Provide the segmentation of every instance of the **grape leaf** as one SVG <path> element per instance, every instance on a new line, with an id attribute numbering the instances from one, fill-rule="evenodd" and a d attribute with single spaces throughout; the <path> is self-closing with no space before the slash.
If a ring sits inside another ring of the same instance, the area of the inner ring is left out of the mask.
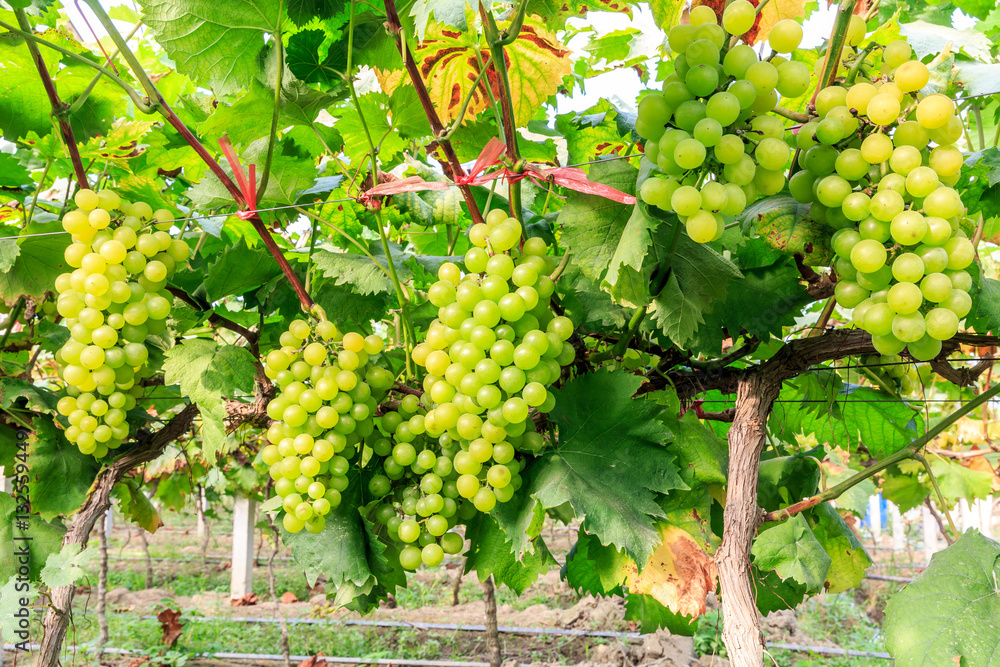
<path id="1" fill-rule="evenodd" d="M 0 579 L 6 580 L 15 576 L 21 566 L 28 564 L 28 580 L 37 581 L 49 555 L 59 552 L 66 529 L 60 521 L 51 522 L 45 521 L 36 516 L 18 519 L 17 502 L 8 494 L 0 492 L 0 562 Z M 22 549 L 27 549 L 27 558 L 25 562 Z"/>
<path id="2" fill-rule="evenodd" d="M 29 636 L 28 632 L 19 627 L 19 621 L 25 617 L 21 616 L 19 620 L 19 615 L 23 614 L 25 609 L 33 605 L 38 593 L 36 586 L 30 583 L 19 582 L 17 576 L 11 575 L 0 589 L 0 635 L 6 638 L 8 642 L 14 643 L 19 639 L 27 640 Z M 26 611 L 30 618 L 31 611 Z"/>
<path id="3" fill-rule="evenodd" d="M 113 492 L 119 503 L 119 508 L 123 516 L 150 533 L 154 533 L 164 524 L 157 509 L 140 489 L 136 481 L 129 479 L 125 479 L 114 487 Z M 163 481 L 163 477 L 158 478 Z"/>
<path id="4" fill-rule="evenodd" d="M 726 472 L 728 461 L 728 443 L 702 424 L 692 410 L 679 419 L 667 423 L 676 436 L 667 448 L 678 457 L 679 474 L 686 484 L 692 488 L 699 484 L 726 484 Z"/>
<path id="5" fill-rule="evenodd" d="M 685 488 L 672 455 L 662 445 L 671 436 L 666 427 L 655 418 L 662 408 L 649 401 L 631 398 L 642 382 L 640 378 L 622 371 L 599 371 L 576 378 L 554 392 L 557 404 L 549 419 L 559 430 L 559 442 L 552 450 L 541 455 L 523 473 L 522 502 L 504 503 L 497 516 L 518 556 L 528 548 L 528 533 L 538 510 L 557 507 L 569 502 L 578 516 L 585 516 L 588 528 L 601 542 L 623 549 L 642 566 L 658 541 L 654 518 L 663 518 L 663 510 L 655 503 L 655 494 Z M 601 410 L 594 410 L 593 399 L 601 396 Z"/>
<path id="6" fill-rule="evenodd" d="M 942 458 L 937 458 L 931 462 L 931 467 L 943 495 L 948 501 L 956 502 L 960 499 L 965 499 L 972 503 L 974 499 L 985 498 L 991 494 L 994 477 L 993 473 L 969 468 L 956 461 L 952 461 Z"/>
<path id="7" fill-rule="evenodd" d="M 1000 646 L 1000 595 L 997 590 L 997 582 L 1000 575 L 1000 544 L 971 529 L 951 546 L 934 554 L 928 567 L 915 580 L 889 599 L 883 624 L 887 648 L 901 667 L 927 667 L 957 663 L 987 667 L 995 667 Z"/>
<path id="8" fill-rule="evenodd" d="M 810 592 L 816 593 L 821 590 L 831 566 L 831 559 L 817 539 L 803 515 L 799 514 L 773 527 L 760 531 L 754 541 L 751 551 L 756 566 L 766 570 L 774 570 L 784 579 L 790 578 L 806 586 Z"/>
<path id="9" fill-rule="evenodd" d="M 244 238 L 240 238 L 235 245 L 229 246 L 221 253 L 214 256 L 205 273 L 204 284 L 207 296 L 213 302 L 230 295 L 239 295 L 260 287 L 281 274 L 282 270 L 269 252 L 262 248 L 249 248 Z"/>
<path id="10" fill-rule="evenodd" d="M 333 113 L 340 116 L 335 126 L 343 138 L 345 151 L 355 169 L 370 169 L 370 150 L 368 140 L 369 132 L 379 151 L 378 158 L 384 161 L 390 160 L 407 147 L 406 141 L 401 137 L 391 112 L 390 97 L 384 92 L 371 92 L 358 97 L 358 101 L 367 126 L 367 132 L 361 121 L 361 117 L 351 105 Z"/>
<path id="11" fill-rule="evenodd" d="M 280 527 L 282 542 L 288 546 L 296 563 L 303 567 L 311 586 L 322 573 L 326 578 L 327 588 L 335 591 L 334 601 L 357 611 L 368 611 L 378 604 L 376 599 L 394 591 L 397 586 L 405 584 L 397 553 L 387 547 L 375 534 L 372 526 L 360 513 L 362 479 L 352 472 L 349 487 L 344 493 L 341 504 L 327 515 L 324 529 L 317 536 L 305 531 L 290 533 Z"/>
<path id="12" fill-rule="evenodd" d="M 63 232 L 61 223 L 55 221 L 47 223 L 33 223 L 22 231 L 23 238 L 17 241 L 19 251 L 11 269 L 0 273 L 0 298 L 12 307 L 20 296 L 40 298 L 53 289 L 55 278 L 68 269 L 63 254 L 70 241 L 69 235 L 59 233 L 42 236 L 34 236 L 34 234 L 47 234 L 53 232 Z"/>
<path id="13" fill-rule="evenodd" d="M 652 633 L 661 628 L 667 628 L 671 634 L 682 636 L 691 636 L 695 634 L 698 626 L 696 620 L 682 616 L 671 611 L 650 595 L 634 593 L 629 593 L 626 597 L 625 620 L 632 621 L 638 623 L 642 633 Z"/>
<path id="14" fill-rule="evenodd" d="M 510 86 L 517 93 L 512 101 L 515 124 L 525 126 L 571 72 L 570 52 L 559 42 L 555 34 L 534 18 L 527 17 L 516 39 L 504 48 Z M 479 33 L 452 28 L 436 22 L 431 24 L 413 56 L 425 78 L 429 94 L 443 122 L 453 121 L 480 70 L 475 51 L 481 49 L 484 62 L 489 52 L 479 45 Z M 482 79 L 467 108 L 465 118 L 471 121 L 488 106 L 490 98 L 485 87 L 488 76 Z M 381 81 L 383 89 L 390 93 L 404 80 L 398 77 L 391 81 L 383 76 Z M 495 78 L 495 69 L 491 64 L 489 68 Z"/>
<path id="15" fill-rule="evenodd" d="M 922 504 L 931 491 L 915 477 L 908 475 L 897 474 L 884 477 L 880 486 L 883 495 L 887 500 L 896 504 L 901 512 L 906 512 Z"/>
<path id="16" fill-rule="evenodd" d="M 826 266 L 832 259 L 832 252 L 829 242 L 830 232 L 829 228 L 811 219 L 808 213 L 808 206 L 800 204 L 790 197 L 767 197 L 747 208 L 740 216 L 744 230 L 754 229 L 771 248 L 790 254 L 802 254 L 804 263 L 809 266 Z"/>
<path id="17" fill-rule="evenodd" d="M 251 83 L 249 90 L 231 105 L 220 104 L 210 116 L 198 126 L 199 134 L 214 141 L 226 133 L 235 147 L 244 147 L 269 135 L 273 114 L 274 90 L 256 80 Z M 311 127 L 319 111 L 331 105 L 335 99 L 296 82 L 290 85 L 286 82 L 283 86 L 278 119 L 280 129 L 292 126 Z"/>
<path id="18" fill-rule="evenodd" d="M 847 450 L 863 442 L 873 456 L 884 456 L 899 450 L 923 433 L 924 421 L 920 412 L 914 409 L 906 402 L 882 390 L 851 384 L 844 384 L 826 410 L 818 410 L 815 395 L 805 394 L 796 384 L 786 383 L 770 417 L 772 428 L 779 429 L 791 440 L 797 434 L 814 434 L 820 442 L 842 447 Z"/>
<path id="19" fill-rule="evenodd" d="M 57 427 L 49 415 L 36 415 L 33 422 L 36 429 L 29 442 L 29 474 L 31 481 L 29 492 L 33 510 L 45 521 L 51 520 L 58 516 L 71 516 L 83 502 L 101 466 L 93 457 L 82 453 L 67 441 L 62 430 Z"/>
<path id="20" fill-rule="evenodd" d="M 233 345 L 218 346 L 213 340 L 196 339 L 186 339 L 166 352 L 166 360 L 163 365 L 165 385 L 179 384 L 182 393 L 198 405 L 202 421 L 203 453 L 209 461 L 214 461 L 225 437 L 225 426 L 224 421 L 226 414 L 223 398 L 232 397 L 239 391 L 250 393 L 254 389 L 255 360 L 252 354 L 245 348 Z"/>
<path id="21" fill-rule="evenodd" d="M 34 132 L 41 136 L 48 134 L 52 127 L 50 116 L 51 106 L 40 82 L 39 76 L 22 37 L 5 32 L 0 38 L 0 133 L 9 141 L 27 136 L 29 132 Z"/>
<path id="22" fill-rule="evenodd" d="M 628 144 L 630 131 L 623 132 L 618 121 L 621 113 L 611 102 L 603 99 L 597 104 L 583 112 L 556 115 L 555 129 L 566 138 L 569 164 L 578 164 L 591 161 L 603 155 L 617 154 Z"/>
<path id="23" fill-rule="evenodd" d="M 325 250 L 319 250 L 314 253 L 313 258 L 316 267 L 335 284 L 349 286 L 353 292 L 363 295 L 392 292 L 394 288 L 391 278 L 385 274 L 388 268 L 384 261 L 378 263 L 363 255 L 344 252 L 333 252 Z M 397 262 L 397 270 L 405 269 L 405 265 Z M 409 276 L 405 273 L 400 278 L 405 281 Z"/>
<path id="24" fill-rule="evenodd" d="M 632 562 L 623 552 L 611 546 L 602 545 L 597 538 L 581 528 L 577 535 L 577 541 L 572 548 L 561 571 L 561 576 L 571 588 L 581 593 L 588 593 L 595 596 L 619 595 L 625 579 L 627 564 Z"/>
<path id="25" fill-rule="evenodd" d="M 706 612 L 706 595 L 715 591 L 718 574 L 713 560 L 685 530 L 662 522 L 659 527 L 661 542 L 650 556 L 645 567 L 639 572 L 633 562 L 628 564 L 626 582 L 630 594 L 636 593 L 650 595 L 674 613 L 685 617 L 696 618 Z"/>
<path id="26" fill-rule="evenodd" d="M 822 503 L 810 510 L 807 518 L 812 528 L 813 534 L 832 561 L 824 583 L 825 591 L 832 594 L 842 592 L 859 585 L 864 578 L 867 569 L 873 562 L 854 532 L 844 521 L 836 510 L 828 503 Z"/>
<path id="27" fill-rule="evenodd" d="M 266 49 L 265 33 L 274 35 L 280 24 L 280 2 L 276 0 L 229 0 L 223 3 L 206 0 L 150 0 L 143 3 L 144 21 L 157 41 L 176 64 L 179 71 L 220 94 L 233 93 L 248 86 L 261 71 L 262 53 Z"/>
<path id="28" fill-rule="evenodd" d="M 569 193 L 565 204 L 556 221 L 562 232 L 562 241 L 571 251 L 571 263 L 578 267 L 583 275 L 594 281 L 599 280 L 607 269 L 620 243 L 634 207 L 593 195 L 574 192 Z M 605 184 L 630 194 L 634 193 L 638 170 L 624 161 L 594 164 L 591 168 L 589 179 L 594 182 Z"/>
<path id="29" fill-rule="evenodd" d="M 51 589 L 60 586 L 67 586 L 74 583 L 86 574 L 85 567 L 89 565 L 98 552 L 94 549 L 82 549 L 82 545 L 74 543 L 64 545 L 60 551 L 49 555 L 40 574 L 40 581 Z"/>
<path id="30" fill-rule="evenodd" d="M 506 537 L 495 520 L 488 514 L 479 514 L 467 524 L 465 536 L 470 542 L 470 549 L 466 552 L 465 573 L 476 571 L 480 581 L 485 581 L 492 573 L 497 583 L 506 585 L 517 594 L 521 594 L 552 567 L 557 564 L 540 537 L 534 538 L 534 548 L 532 553 L 526 553 L 519 561 L 512 553 L 506 542 Z"/>
<path id="31" fill-rule="evenodd" d="M 935 55 L 941 53 L 949 46 L 954 50 L 959 50 L 976 59 L 986 62 L 992 61 L 990 41 L 986 36 L 975 30 L 958 30 L 947 26 L 932 24 L 921 19 L 910 23 L 904 23 L 900 25 L 901 35 L 905 37 L 918 58 L 922 59 L 929 55 Z"/>
<path id="32" fill-rule="evenodd" d="M 422 42 L 425 38 L 429 20 L 433 16 L 437 23 L 464 31 L 467 30 L 466 10 L 471 5 L 465 0 L 416 0 L 410 11 L 410 16 L 414 19 L 414 23 L 418 40 Z"/>
<path id="33" fill-rule="evenodd" d="M 651 313 L 653 320 L 663 334 L 676 344 L 682 346 L 691 341 L 699 327 L 706 322 L 705 314 L 711 312 L 715 305 L 726 298 L 726 290 L 732 280 L 742 275 L 735 265 L 707 245 L 697 243 L 681 232 L 672 257 L 669 251 L 671 238 L 679 221 L 669 225 L 660 225 L 653 233 L 657 256 L 662 261 L 669 257 L 670 276 L 662 292 L 653 300 Z"/>
<path id="34" fill-rule="evenodd" d="M 12 188 L 33 183 L 30 174 L 20 163 L 18 157 L 3 152 L 0 156 L 0 187 L 8 187 Z M 0 270 L 7 270 L 2 268 L 3 264 L 0 262 Z"/>

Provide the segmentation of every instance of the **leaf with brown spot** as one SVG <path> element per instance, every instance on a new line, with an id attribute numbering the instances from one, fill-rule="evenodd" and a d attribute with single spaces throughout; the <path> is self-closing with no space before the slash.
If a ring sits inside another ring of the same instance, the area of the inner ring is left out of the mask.
<path id="1" fill-rule="evenodd" d="M 527 19 L 517 39 L 505 49 L 509 82 L 514 95 L 512 103 L 516 125 L 525 126 L 550 95 L 556 93 L 563 79 L 571 73 L 570 52 L 557 40 L 556 35 L 536 20 Z M 457 116 L 462 102 L 472 89 L 472 85 L 480 71 L 475 49 L 480 49 L 480 58 L 485 64 L 490 52 L 478 42 L 478 34 L 458 31 L 436 23 L 428 25 L 426 37 L 413 54 L 434 103 L 443 122 L 449 123 Z M 495 68 L 491 64 L 474 91 L 464 118 L 470 121 L 488 106 L 490 100 L 488 86 L 492 88 L 494 96 L 500 96 L 500 87 Z M 379 78 L 384 90 L 389 93 L 404 80 L 385 71 Z"/>
<path id="2" fill-rule="evenodd" d="M 179 621 L 182 611 L 167 608 L 157 614 L 157 620 L 161 623 L 162 636 L 161 643 L 166 646 L 173 646 L 179 638 L 183 630 L 183 626 Z"/>
<path id="3" fill-rule="evenodd" d="M 694 618 L 706 612 L 706 595 L 716 589 L 717 570 L 713 559 L 700 548 L 694 538 L 682 529 L 666 524 L 660 524 L 661 543 L 649 558 L 643 571 L 639 573 L 632 562 L 628 567 L 632 570 L 627 574 L 626 582 L 631 593 L 648 594 L 675 613 Z"/>
<path id="4" fill-rule="evenodd" d="M 967 460 L 965 464 L 969 469 L 990 474 L 993 478 L 992 485 L 992 490 L 996 491 L 1000 490 L 1000 478 L 991 464 L 984 456 L 977 456 Z M 985 450 L 985 453 L 989 453 L 990 450 Z"/>

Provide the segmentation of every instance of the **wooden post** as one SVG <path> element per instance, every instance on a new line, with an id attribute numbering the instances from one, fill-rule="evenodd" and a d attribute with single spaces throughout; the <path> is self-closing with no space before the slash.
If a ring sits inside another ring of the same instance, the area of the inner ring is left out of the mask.
<path id="1" fill-rule="evenodd" d="M 934 553 L 937 551 L 939 527 L 929 508 L 925 505 L 921 507 L 921 513 L 924 544 L 924 550 L 926 563 L 929 564 Z"/>
<path id="2" fill-rule="evenodd" d="M 983 499 L 976 501 L 976 510 L 979 515 L 979 524 L 980 531 L 985 537 L 993 537 L 992 523 L 993 507 L 994 503 L 992 494 Z"/>
<path id="3" fill-rule="evenodd" d="M 256 503 L 251 499 L 242 495 L 236 495 L 234 502 L 233 517 L 233 544 L 230 594 L 232 599 L 238 599 L 253 592 L 253 552 L 254 528 L 256 521 Z"/>
<path id="4" fill-rule="evenodd" d="M 872 533 L 876 547 L 879 545 L 881 537 L 881 507 L 880 502 L 881 496 L 877 494 L 869 498 L 868 511 L 869 527 Z"/>
<path id="5" fill-rule="evenodd" d="M 893 541 L 893 549 L 898 551 L 906 549 L 906 542 L 905 527 L 902 516 L 897 505 L 890 502 L 888 508 L 891 521 Z"/>

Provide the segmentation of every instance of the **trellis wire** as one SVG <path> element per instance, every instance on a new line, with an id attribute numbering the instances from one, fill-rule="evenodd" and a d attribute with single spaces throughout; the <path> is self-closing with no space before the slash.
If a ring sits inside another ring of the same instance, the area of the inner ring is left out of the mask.
<path id="1" fill-rule="evenodd" d="M 287 659 L 301 662 L 315 657 L 316 661 L 337 664 L 398 665 L 410 667 L 489 667 L 489 662 L 406 659 L 398 658 L 380 659 L 356 657 L 292 655 Z M 846 649 L 767 642 L 767 647 L 798 652 L 832 655 L 841 655 L 855 657 L 871 657 L 891 660 L 892 656 L 888 653 L 861 651 Z M 238 660 L 252 660 L 274 662 L 284 662 L 286 657 L 276 654 L 259 654 L 224 652 L 198 653 L 200 658 L 208 658 Z M 125 649 L 113 647 L 81 647 L 85 653 L 103 653 L 125 655 L 140 652 L 136 649 Z M 15 650 L 14 644 L 4 644 L 4 650 Z M 38 650 L 41 646 L 32 644 L 28 646 L 32 650 Z M 529 663 L 520 663 L 520 667 L 529 667 Z"/>

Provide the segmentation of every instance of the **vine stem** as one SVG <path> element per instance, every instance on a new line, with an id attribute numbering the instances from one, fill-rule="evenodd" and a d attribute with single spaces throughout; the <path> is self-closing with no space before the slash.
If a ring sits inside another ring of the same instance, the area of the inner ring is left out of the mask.
<path id="1" fill-rule="evenodd" d="M 58 124 L 63 141 L 70 157 L 77 183 L 81 189 L 90 189 L 85 170 L 79 152 L 71 125 L 66 114 L 67 106 L 60 98 L 37 45 L 34 41 L 29 39 L 26 43 L 34 62 L 52 109 L 52 114 Z M 24 32 L 32 33 L 32 28 L 23 9 L 16 9 L 15 14 L 19 25 Z"/>
<path id="2" fill-rule="evenodd" d="M 9 313 L 8 318 L 7 327 L 1 339 L 0 337 L 0 350 L 4 347 L 12 332 L 15 324 L 23 309 L 25 304 L 25 297 L 21 296 Z"/>
<path id="3" fill-rule="evenodd" d="M 846 36 L 849 25 L 857 0 L 840 0 L 834 24 L 829 41 L 827 55 L 822 75 L 819 79 L 818 84 L 810 103 L 814 104 L 818 93 L 824 88 L 832 85 L 834 79 L 841 60 L 842 53 L 846 40 Z"/>
<path id="4" fill-rule="evenodd" d="M 102 76 L 104 72 L 98 71 L 85 89 L 69 108 L 67 113 L 71 115 L 77 111 L 83 106 Z M 140 20 L 125 37 L 126 42 L 132 38 L 142 25 Z M 111 60 L 120 53 L 117 48 L 109 55 L 105 54 L 107 63 L 113 67 Z"/>
<path id="5" fill-rule="evenodd" d="M 418 66 L 409 53 L 406 42 L 402 34 L 402 26 L 394 0 L 385 0 L 386 24 L 396 42 L 410 80 L 417 94 L 436 140 L 436 144 L 444 152 L 445 159 L 440 161 L 450 169 L 452 179 L 457 182 L 461 180 L 467 175 L 458 158 L 451 142 L 448 138 L 442 138 L 445 128 L 435 108 Z M 485 221 L 470 186 L 459 182 L 458 187 L 463 196 L 470 216 L 474 224 L 484 223 Z"/>
<path id="6" fill-rule="evenodd" d="M 913 458 L 923 465 L 938 498 L 941 508 L 944 513 L 952 533 L 956 539 L 961 536 L 947 506 L 947 502 L 941 490 L 936 477 L 925 457 L 919 452 L 914 452 Z"/>
<path id="7" fill-rule="evenodd" d="M 871 53 L 878 45 L 874 41 L 865 47 L 858 55 L 856 60 L 848 72 L 846 77 L 846 81 L 849 85 L 854 83 L 867 55 Z"/>
<path id="8" fill-rule="evenodd" d="M 771 110 L 776 114 L 797 122 L 802 123 L 808 122 L 817 116 L 798 112 L 779 106 L 776 106 Z"/>
<path id="9" fill-rule="evenodd" d="M 501 109 L 503 133 L 508 157 L 516 172 L 522 168 L 517 140 L 516 125 L 513 113 L 512 95 L 504 52 L 504 45 L 513 42 L 520 31 L 526 4 L 523 0 L 519 5 L 518 15 L 521 20 L 516 19 L 509 27 L 506 37 L 501 35 L 491 11 L 487 9 L 483 3 L 479 3 L 479 12 L 483 21 L 484 32 L 491 54 L 491 58 L 500 86 L 499 100 Z M 511 215 L 523 224 L 523 216 L 521 202 L 521 180 L 509 180 L 509 207 Z"/>
<path id="10" fill-rule="evenodd" d="M 151 101 L 151 107 L 156 109 L 193 149 L 225 187 L 239 207 L 245 207 L 247 202 L 239 188 L 233 180 L 169 106 L 105 11 L 99 0 L 84 0 L 94 13 L 116 45 Z M 315 304 L 305 289 L 259 214 L 255 214 L 248 219 L 279 266 L 298 297 L 303 309 L 307 312 L 314 313 Z"/>
<path id="11" fill-rule="evenodd" d="M 391 279 L 395 289 L 400 306 L 403 323 L 404 343 L 406 354 L 406 368 L 408 377 L 412 374 L 412 361 L 410 353 L 415 343 L 415 333 L 409 312 L 409 305 L 393 261 L 380 208 L 373 208 L 376 217 L 379 236 L 385 255 Z M 352 101 L 369 145 L 373 186 L 378 184 L 378 150 L 373 140 L 356 92 L 352 67 L 352 63 L 356 0 L 351 0 L 348 39 L 348 51 L 345 78 L 348 85 Z"/>
<path id="12" fill-rule="evenodd" d="M 855 486 L 893 465 L 909 459 L 914 459 L 924 447 L 958 420 L 982 405 L 986 404 L 1000 392 L 1000 383 L 985 391 L 943 419 L 921 436 L 900 450 L 851 477 L 819 494 L 793 504 L 786 508 L 765 514 L 762 521 L 769 522 L 785 520 L 798 513 L 823 502 L 836 499 Z"/>

